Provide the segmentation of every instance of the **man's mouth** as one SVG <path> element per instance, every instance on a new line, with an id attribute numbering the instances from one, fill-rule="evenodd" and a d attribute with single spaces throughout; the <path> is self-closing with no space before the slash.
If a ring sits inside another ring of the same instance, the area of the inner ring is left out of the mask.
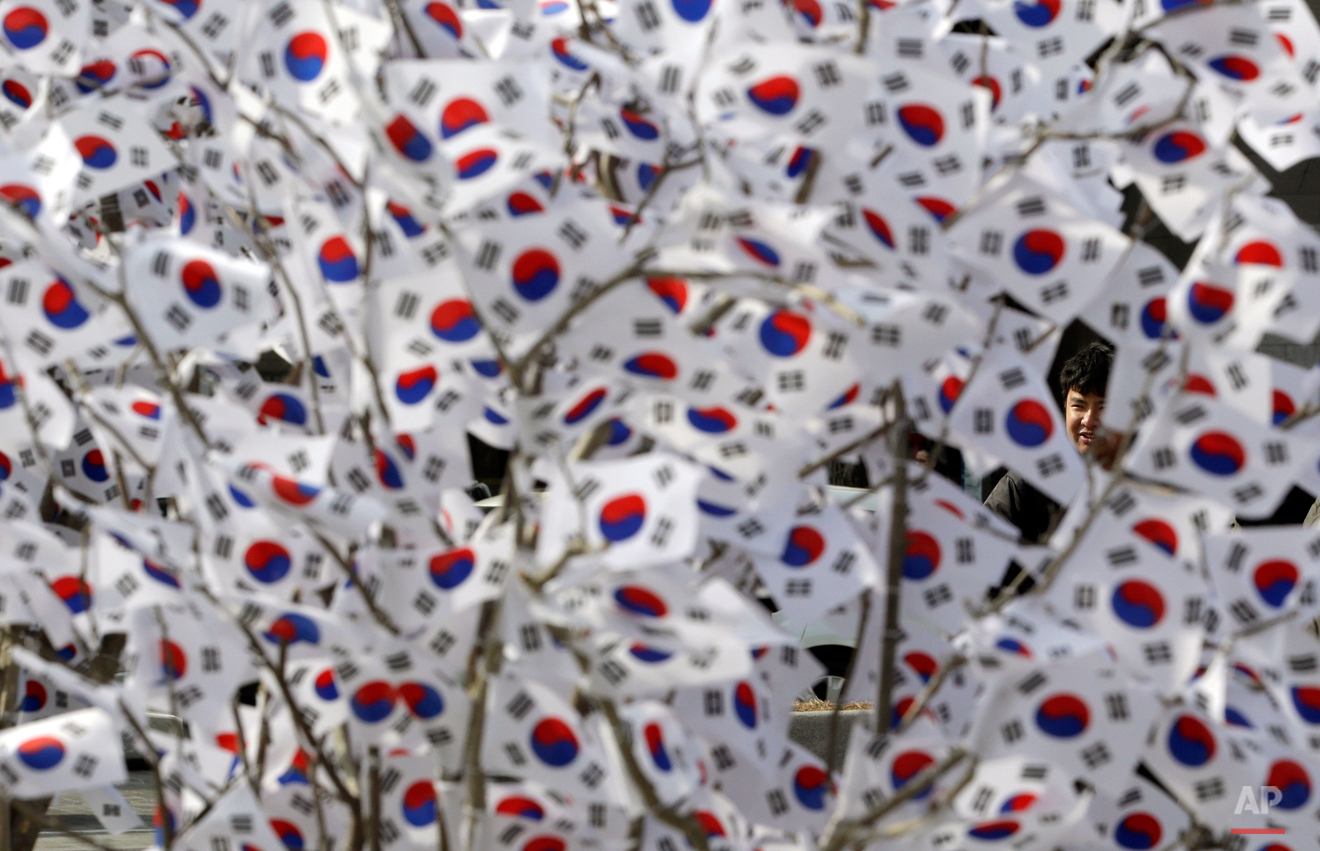
<path id="1" fill-rule="evenodd" d="M 1095 432 L 1079 432 L 1078 438 L 1080 442 L 1086 445 L 1090 445 L 1095 439 Z"/>

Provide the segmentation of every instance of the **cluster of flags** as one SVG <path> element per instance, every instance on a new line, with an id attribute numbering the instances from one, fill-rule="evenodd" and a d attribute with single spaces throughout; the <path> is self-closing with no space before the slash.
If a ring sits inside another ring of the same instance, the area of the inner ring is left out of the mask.
<path id="1" fill-rule="evenodd" d="M 1240 529 L 1233 520 L 1269 517 L 1293 486 L 1320 495 L 1320 374 L 1260 352 L 1266 333 L 1307 341 L 1320 332 L 1320 237 L 1275 197 L 1259 162 L 1281 171 L 1320 153 L 1320 29 L 1302 0 L 1233 4 L 1100 0 L 713 3 L 709 0 L 135 0 L 3 0 L 0 30 L 0 624 L 14 628 L 18 723 L 0 733 L 0 794 L 23 799 L 78 792 L 113 833 L 137 827 L 119 793 L 126 736 L 162 776 L 156 845 L 182 849 L 495 848 L 513 851 L 728 849 L 1164 849 L 1190 829 L 1286 828 L 1274 851 L 1320 831 L 1312 785 L 1320 779 L 1320 537 L 1310 529 Z M 1116 347 L 1104 420 L 1132 441 L 1112 470 L 1075 450 L 1048 379 L 1064 329 L 1080 320 Z M 1006 465 L 1066 509 L 1049 541 L 1035 542 L 893 446 L 900 414 L 918 433 L 956 448 L 973 474 Z M 789 739 L 793 703 L 827 673 L 801 640 L 823 624 L 855 639 L 848 698 L 891 697 L 827 762 Z M 470 497 L 478 441 L 509 453 L 498 507 Z M 874 498 L 844 505 L 826 489 L 834 461 L 863 464 Z M 1194 247 L 1181 267 L 1140 239 L 1151 216 Z M 101 675 L 122 634 L 121 679 Z M 181 720 L 167 733 L 148 723 L 159 712 Z M 993 596 L 1015 574 L 1022 594 Z"/>

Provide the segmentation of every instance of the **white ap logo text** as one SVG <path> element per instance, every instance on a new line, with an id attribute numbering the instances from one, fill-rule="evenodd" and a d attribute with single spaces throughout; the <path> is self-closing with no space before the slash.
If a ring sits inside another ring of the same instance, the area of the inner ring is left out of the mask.
<path id="1" fill-rule="evenodd" d="M 1271 806 L 1279 803 L 1283 796 L 1281 790 L 1273 786 L 1259 786 L 1259 799 L 1257 799 L 1255 791 L 1256 787 L 1243 786 L 1234 813 L 1239 815 L 1245 812 L 1256 814 L 1268 814 Z"/>

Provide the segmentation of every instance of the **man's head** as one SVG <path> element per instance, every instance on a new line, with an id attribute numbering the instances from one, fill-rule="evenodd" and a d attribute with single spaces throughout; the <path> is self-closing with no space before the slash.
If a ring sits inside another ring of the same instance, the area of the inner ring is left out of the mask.
<path id="1" fill-rule="evenodd" d="M 1061 387 L 1065 390 L 1065 421 L 1068 437 L 1080 451 L 1086 452 L 1098 438 L 1104 406 L 1104 400 L 1113 354 L 1110 348 L 1099 342 L 1092 342 L 1064 362 L 1059 378 Z"/>

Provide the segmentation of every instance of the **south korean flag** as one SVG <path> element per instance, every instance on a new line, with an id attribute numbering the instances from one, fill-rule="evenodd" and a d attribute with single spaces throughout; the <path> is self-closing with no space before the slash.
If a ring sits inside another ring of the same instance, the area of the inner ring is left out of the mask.
<path id="1" fill-rule="evenodd" d="M 140 714 L 148 709 L 179 712 L 196 729 L 214 732 L 228 728 L 232 721 L 232 712 L 227 704 L 240 684 L 255 678 L 256 672 L 244 635 L 237 626 L 219 613 L 208 608 L 190 606 L 186 609 L 140 608 L 133 611 L 128 626 L 130 637 L 127 661 L 126 702 Z"/>
<path id="2" fill-rule="evenodd" d="M 595 429 L 609 422 L 607 442 L 616 436 L 615 416 L 620 410 L 620 404 L 627 401 L 631 395 L 629 391 L 612 382 L 596 378 L 582 379 L 575 375 L 562 382 L 556 380 L 559 376 L 546 376 L 545 385 L 554 384 L 561 385 L 556 387 L 543 386 L 543 398 L 520 398 L 515 404 L 520 411 L 519 423 L 523 426 L 521 442 L 546 447 L 558 444 L 563 447 L 571 447 L 581 440 L 591 440 Z"/>
<path id="3" fill-rule="evenodd" d="M 748 760 L 742 760 L 726 768 L 712 756 L 711 762 L 716 764 L 715 774 L 719 787 L 737 805 L 744 816 L 760 825 L 806 834 L 819 835 L 833 810 L 837 797 L 834 782 L 821 759 L 790 740 L 774 758 L 775 770 L 767 777 L 758 764 Z"/>
<path id="4" fill-rule="evenodd" d="M 467 294 L 463 279 L 456 263 L 450 259 L 425 272 L 395 276 L 381 283 L 369 296 L 377 305 L 371 314 L 372 353 L 387 359 L 390 365 L 400 369 L 461 358 L 488 359 L 493 357 L 493 350 Z"/>
<path id="5" fill-rule="evenodd" d="M 484 128 L 498 128 L 548 145 L 558 143 L 558 138 L 550 133 L 548 78 L 530 63 L 458 60 L 402 60 L 391 61 L 384 69 L 385 98 L 438 147 L 466 152 L 470 136 L 476 138 Z M 399 145 L 392 133 L 388 133 L 397 150 L 406 155 L 408 147 Z"/>
<path id="6" fill-rule="evenodd" d="M 71 142 L 58 128 L 47 132 L 41 141 L 21 154 L 0 159 L 0 199 L 14 206 L 24 215 L 57 229 L 68 219 L 73 193 L 73 187 L 81 162 L 71 149 Z M 4 126 L 5 111 L 0 108 L 0 126 Z M 31 112 L 40 111 L 30 107 Z"/>
<path id="7" fill-rule="evenodd" d="M 545 787 L 538 783 L 528 781 L 488 780 L 486 790 L 490 810 L 495 816 L 493 828 L 502 837 L 509 833 L 520 836 L 529 831 L 543 831 L 545 824 L 563 825 L 568 829 L 576 827 L 580 814 L 562 792 Z"/>
<path id="8" fill-rule="evenodd" d="M 1314 616 L 1317 605 L 1317 583 L 1320 579 L 1320 533 L 1313 528 L 1285 527 L 1281 528 L 1246 528 L 1204 538 L 1205 556 L 1216 590 L 1219 604 L 1237 630 L 1248 629 L 1295 612 L 1304 620 Z"/>
<path id="9" fill-rule="evenodd" d="M 1122 185 L 1128 182 L 1124 177 L 1129 174 L 1160 219 L 1174 234 L 1187 241 L 1194 241 L 1204 232 L 1212 217 L 1217 202 L 1225 190 L 1248 183 L 1255 173 L 1244 156 L 1231 147 L 1221 146 L 1197 123 L 1181 120 L 1157 128 L 1137 139 L 1128 140 L 1123 147 L 1124 167 L 1115 171 L 1115 182 Z"/>
<path id="10" fill-rule="evenodd" d="M 1238 652 L 1234 669 L 1240 676 L 1234 678 L 1250 693 L 1258 695 L 1264 690 L 1270 710 L 1281 711 L 1288 721 L 1298 747 L 1307 749 L 1312 755 L 1320 751 L 1320 656 L 1315 649 L 1315 638 L 1306 622 L 1293 618 L 1271 629 L 1244 636 L 1235 644 Z"/>
<path id="11" fill-rule="evenodd" d="M 690 796 L 704 783 L 704 773 L 699 761 L 700 749 L 672 710 L 657 701 L 644 701 L 630 704 L 620 711 L 631 731 L 631 745 L 635 761 L 647 777 L 662 802 L 670 806 Z"/>
<path id="12" fill-rule="evenodd" d="M 858 288 L 841 299 L 867 319 L 868 331 L 860 339 L 870 346 L 868 354 L 854 353 L 864 375 L 861 390 L 862 398 L 871 398 L 879 388 L 887 389 L 896 378 L 910 376 L 947 353 L 953 358 L 958 352 L 950 353 L 950 340 L 973 340 L 983 334 L 983 322 L 959 302 L 946 296 L 892 291 L 880 292 Z"/>
<path id="13" fill-rule="evenodd" d="M 1189 825 L 1189 816 L 1167 792 L 1140 775 L 1134 775 L 1126 785 L 1118 787 L 1113 792 L 1103 791 L 1097 795 L 1088 816 L 1098 835 L 1105 838 L 1099 847 L 1116 851 L 1130 851 L 1137 848 L 1163 848 L 1171 840 L 1182 835 Z"/>
<path id="14" fill-rule="evenodd" d="M 865 181 L 862 173 L 845 175 L 843 183 L 849 197 L 840 202 L 837 214 L 822 234 L 823 239 L 842 242 L 872 262 L 886 278 L 904 282 L 911 281 L 927 291 L 936 291 L 944 286 L 946 258 L 942 250 L 943 233 L 931 219 L 930 214 L 914 201 L 897 195 L 893 188 L 874 178 Z"/>
<path id="15" fill-rule="evenodd" d="M 1198 394 L 1181 394 L 1160 412 L 1154 423 L 1143 429 L 1125 460 L 1124 468 L 1134 474 L 1183 487 L 1216 500 L 1243 517 L 1254 518 L 1269 516 L 1288 492 L 1302 462 L 1310 454 L 1297 440 L 1259 423 L 1218 400 Z"/>
<path id="16" fill-rule="evenodd" d="M 512 524 L 482 528 L 481 534 L 456 546 L 429 545 L 398 552 L 394 559 L 396 566 L 415 575 L 409 583 L 399 582 L 397 587 L 385 588 L 386 599 L 395 598 L 424 618 L 432 613 L 437 607 L 449 617 L 454 617 L 454 613 L 476 607 L 481 603 L 499 597 L 510 576 L 515 556 Z"/>
<path id="17" fill-rule="evenodd" d="M 1094 302 L 1088 318 L 1097 330 L 1121 345 L 1127 339 L 1146 345 L 1155 345 L 1167 337 L 1171 339 L 1175 333 L 1171 327 L 1166 331 L 1169 313 L 1168 295 L 1179 276 L 1178 269 L 1157 250 L 1143 242 L 1131 242 L 1122 260 L 1112 271 L 1100 296 Z"/>
<path id="18" fill-rule="evenodd" d="M 159 133 L 153 130 L 147 106 L 121 95 L 96 100 L 63 117 L 60 124 L 81 159 L 81 168 L 75 180 L 74 204 L 92 200 L 153 178 L 177 165 L 177 161 Z"/>
<path id="19" fill-rule="evenodd" d="M 1153 37 L 1160 39 L 1172 55 L 1193 68 L 1198 76 L 1242 103 L 1243 108 L 1259 120 L 1269 122 L 1281 121 L 1313 104 L 1312 88 L 1297 71 L 1283 44 L 1270 29 L 1259 7 L 1215 7 L 1193 16 L 1160 23 L 1149 30 Z"/>
<path id="20" fill-rule="evenodd" d="M 1241 826 L 1253 815 L 1235 814 L 1233 805 L 1243 787 L 1261 784 L 1269 769 L 1258 747 L 1243 747 L 1244 743 L 1231 727 L 1208 717 L 1193 707 L 1183 704 L 1173 704 L 1162 712 L 1153 730 L 1153 746 L 1146 749 L 1142 755 L 1144 761 L 1161 784 L 1187 805 L 1195 807 L 1198 817 L 1211 827 L 1222 831 Z"/>
<path id="21" fill-rule="evenodd" d="M 996 193 L 959 220 L 948 234 L 955 254 L 1005 288 L 1024 305 L 1064 325 L 1088 306 L 1098 293 L 1101 283 L 1122 259 L 1130 240 L 1104 222 L 1088 217 L 1027 177 L 1016 176 Z"/>
<path id="22" fill-rule="evenodd" d="M 1002 847 L 1006 838 L 1016 837 L 1014 845 L 1024 847 L 1055 847 L 1055 843 L 1079 836 L 1079 823 L 1088 809 L 1092 795 L 1090 789 L 1069 781 L 1070 769 L 1054 761 L 1020 756 L 1006 756 L 977 762 L 967 783 L 952 799 L 951 808 L 959 820 L 946 827 L 937 827 L 929 836 L 929 849 L 994 849 Z M 949 845 L 961 836 L 962 845 Z"/>
<path id="23" fill-rule="evenodd" d="M 690 554 L 695 545 L 698 524 L 696 492 L 702 473 L 695 465 L 664 453 L 654 453 L 634 459 L 586 462 L 570 467 L 568 478 L 555 474 L 549 490 L 556 498 L 547 501 L 538 538 L 537 559 L 546 568 L 561 558 L 576 537 L 593 550 L 600 550 L 601 563 L 615 569 L 629 569 L 678 560 Z"/>
<path id="24" fill-rule="evenodd" d="M 840 815 L 859 819 L 878 803 L 891 797 L 924 771 L 947 757 L 949 747 L 943 736 L 927 721 L 919 721 L 904 733 L 876 736 L 858 734 L 851 737 L 843 771 L 843 779 L 837 794 L 841 804 Z M 897 817 L 918 815 L 933 798 L 942 800 L 949 789 L 949 775 L 918 792 L 893 811 Z"/>
<path id="25" fill-rule="evenodd" d="M 361 299 L 366 251 L 352 228 L 346 228 L 329 203 L 299 197 L 292 206 L 291 217 L 297 222 L 297 230 L 289 226 L 299 256 L 285 261 L 296 263 L 306 270 L 308 282 L 315 282 L 313 291 L 326 294 L 338 310 L 350 314 L 358 309 Z"/>
<path id="26" fill-rule="evenodd" d="M 752 50 L 750 44 L 718 62 L 699 78 L 695 97 L 697 118 L 731 149 L 738 139 L 792 134 L 804 144 L 810 144 L 822 131 L 833 138 L 866 138 L 869 110 L 885 110 L 883 96 L 877 84 L 873 82 L 874 70 L 858 58 L 821 47 L 780 42 L 771 49 Z"/>
<path id="27" fill-rule="evenodd" d="M 102 708 L 88 708 L 13 727 L 0 734 L 0 785 L 8 796 L 29 799 L 124 782 L 127 778 L 119 730 L 112 716 Z"/>
<path id="28" fill-rule="evenodd" d="M 1202 543 L 1204 536 L 1225 533 L 1234 521 L 1233 513 L 1212 500 L 1188 495 L 1170 494 L 1160 488 L 1145 488 L 1132 483 L 1114 488 L 1095 515 L 1091 517 L 1091 507 L 1083 503 L 1072 505 L 1057 528 L 1051 542 L 1059 549 L 1070 541 L 1084 522 L 1090 523 L 1086 534 L 1095 536 L 1095 540 L 1115 543 L 1130 536 L 1160 553 L 1180 561 L 1186 568 L 1199 570 L 1202 560 Z"/>
<path id="29" fill-rule="evenodd" d="M 482 763 L 492 772 L 533 780 L 583 801 L 609 801 L 612 797 L 611 786 L 612 762 L 596 735 L 596 725 L 581 718 L 569 703 L 546 687 L 533 681 L 503 675 L 489 684 L 488 718 L 496 723 L 489 725 L 482 741 Z"/>
<path id="30" fill-rule="evenodd" d="M 488 433 L 478 435 L 492 446 L 511 445 L 513 437 L 507 414 L 494 395 L 484 393 L 475 383 L 490 371 L 499 374 L 503 367 L 497 359 L 474 359 L 465 363 L 458 361 L 417 360 L 413 355 L 392 350 L 388 345 L 381 354 L 381 380 L 385 406 L 391 424 L 400 434 L 418 436 L 429 432 L 450 433 L 453 428 L 462 429 L 477 420 Z M 456 475 L 459 467 L 451 461 L 437 468 L 431 458 L 444 461 L 443 450 L 436 448 L 423 454 L 422 467 L 425 478 L 433 484 Z M 465 486 L 472 477 L 468 476 L 463 482 L 454 482 L 455 486 Z M 442 477 L 448 468 L 450 475 Z"/>
<path id="31" fill-rule="evenodd" d="M 1237 127 L 1243 141 L 1275 170 L 1283 172 L 1300 162 L 1320 155 L 1320 133 L 1315 132 L 1320 120 L 1320 111 L 1309 109 L 1279 122 L 1259 122 L 1250 116 L 1244 117 L 1238 122 Z"/>
<path id="32" fill-rule="evenodd" d="M 879 585 L 880 573 L 868 547 L 843 511 L 830 502 L 817 511 L 801 512 L 791 527 L 781 533 L 777 552 L 756 557 L 757 571 L 775 599 L 780 602 L 798 625 L 843 603 L 865 590 Z"/>
<path id="33" fill-rule="evenodd" d="M 1320 332 L 1320 302 L 1314 294 L 1320 275 L 1320 237 L 1280 199 L 1239 194 L 1232 199 L 1232 207 L 1223 215 L 1223 241 L 1218 243 L 1207 240 L 1199 246 L 1194 260 L 1206 259 L 1205 265 L 1228 274 L 1226 280 L 1233 282 L 1240 302 L 1231 309 L 1246 335 L 1243 347 L 1254 348 L 1255 339 L 1249 335 L 1265 330 L 1293 339 L 1310 339 Z M 1198 305 L 1190 302 L 1188 307 L 1194 310 Z"/>
<path id="34" fill-rule="evenodd" d="M 40 262 L 32 260 L 5 267 L 0 282 L 6 294 L 6 308 L 0 320 L 15 357 L 28 364 L 43 366 L 72 358 L 79 363 L 93 362 L 111 356 L 110 340 L 131 334 L 131 328 L 120 312 L 84 287 L 75 285 Z"/>
<path id="35" fill-rule="evenodd" d="M 92 557 L 88 571 L 88 582 L 99 594 L 98 606 L 109 612 L 119 608 L 177 604 L 183 601 L 183 583 L 178 570 L 154 560 L 128 547 L 122 538 L 113 532 L 96 531 L 93 538 Z"/>
<path id="36" fill-rule="evenodd" d="M 671 638 L 663 625 L 654 637 L 636 637 L 602 631 L 596 634 L 593 651 L 596 661 L 591 672 L 591 686 L 594 691 L 636 699 L 648 697 L 663 698 L 674 688 L 709 686 L 746 678 L 752 674 L 745 642 L 710 633 L 705 635 L 691 630 Z M 620 586 L 629 589 L 622 598 L 635 609 L 645 600 L 637 591 L 640 586 Z"/>
<path id="37" fill-rule="evenodd" d="M 239 73 L 243 80 L 266 88 L 283 103 L 297 103 L 309 112 L 340 125 L 357 117 L 359 104 L 350 81 L 350 65 L 339 36 L 324 7 L 319 5 L 295 4 L 281 1 L 266 5 L 262 14 L 250 16 L 246 37 L 238 47 L 240 56 Z"/>
<path id="38" fill-rule="evenodd" d="M 710 748 L 712 761 L 723 759 L 719 750 L 723 748 L 764 770 L 768 768 L 772 752 L 777 758 L 786 738 L 787 720 L 772 703 L 773 694 L 763 680 L 755 676 L 749 679 L 697 688 L 680 690 L 671 703 L 675 712 L 695 733 L 704 739 Z"/>
<path id="39" fill-rule="evenodd" d="M 465 16 L 472 14 L 474 10 L 464 8 L 460 2 L 417 2 L 401 4 L 400 10 L 411 25 L 411 31 L 422 44 L 424 56 L 438 58 L 480 57 L 486 49 L 483 40 L 486 36 L 476 33 Z"/>
<path id="40" fill-rule="evenodd" d="M 213 345 L 229 332 L 249 323 L 273 318 L 274 305 L 267 291 L 271 270 L 264 264 L 239 259 L 168 235 L 144 239 L 127 249 L 124 261 L 128 298 L 156 345 L 164 349 L 186 348 L 200 344 Z"/>
<path id="41" fill-rule="evenodd" d="M 769 401 L 787 417 L 808 415 L 826 408 L 846 393 L 861 376 L 852 361 L 858 346 L 850 344 L 856 330 L 821 305 L 809 302 L 780 307 L 746 299 L 739 302 L 716 327 L 731 357 L 749 374 L 761 381 L 766 388 Z"/>
<path id="42" fill-rule="evenodd" d="M 1271 403 L 1268 411 L 1270 424 L 1277 428 L 1288 426 L 1287 431 L 1295 430 L 1299 435 L 1314 438 L 1320 430 L 1320 423 L 1313 418 L 1302 419 L 1302 414 L 1320 409 L 1320 373 L 1281 360 L 1271 359 L 1269 363 L 1271 374 Z M 1301 486 L 1313 492 L 1320 489 L 1301 481 Z"/>
<path id="43" fill-rule="evenodd" d="M 120 478 L 124 471 L 124 459 L 96 442 L 92 429 L 80 418 L 77 429 L 67 448 L 54 454 L 52 461 L 54 471 L 63 485 L 84 497 L 98 503 L 108 503 L 120 497 Z"/>
<path id="44" fill-rule="evenodd" d="M 963 389 L 948 421 L 953 428 L 974 438 L 984 450 L 996 456 L 1057 502 L 1066 505 L 1086 482 L 1084 463 L 1066 434 L 1062 416 L 1053 404 L 1052 395 L 1038 374 L 1023 367 L 1020 362 L 996 350 L 986 357 L 973 381 Z"/>
<path id="45" fill-rule="evenodd" d="M 83 48 L 91 35 L 90 12 L 92 4 L 61 2 L 57 0 L 5 0 L 0 6 L 0 18 L 4 19 L 0 32 L 0 44 L 16 64 L 34 73 L 77 77 L 83 54 Z"/>
<path id="46" fill-rule="evenodd" d="M 909 506 L 910 513 L 905 530 L 905 547 L 902 566 L 904 609 L 924 624 L 952 635 L 963 628 L 968 606 L 982 603 L 991 587 L 999 581 L 1016 549 L 1009 540 L 977 529 L 965 521 L 961 509 L 947 501 L 913 493 Z"/>
<path id="47" fill-rule="evenodd" d="M 544 610 L 539 603 L 533 603 L 533 591 L 521 581 L 508 584 L 504 594 L 500 625 L 504 637 L 505 659 L 503 670 L 523 676 L 530 676 L 562 693 L 570 692 L 580 681 L 582 670 L 573 651 L 579 647 L 571 648 L 556 637 L 551 625 L 541 621 Z"/>
<path id="48" fill-rule="evenodd" d="M 1091 531 L 1077 549 L 1074 559 L 1085 571 L 1073 567 L 1058 574 L 1044 596 L 1057 616 L 1077 622 L 1105 639 L 1118 662 L 1137 679 L 1147 680 L 1167 694 L 1189 678 L 1199 659 L 1203 639 L 1202 622 L 1209 605 L 1205 583 L 1198 573 L 1178 564 L 1131 536 L 1115 540 L 1100 531 Z"/>
<path id="49" fill-rule="evenodd" d="M 160 456 L 163 431 L 174 425 L 174 413 L 171 405 L 162 406 L 160 396 L 142 388 L 130 387 L 119 388 L 103 387 L 92 391 L 85 403 L 93 415 L 92 430 L 108 432 L 106 440 L 97 439 L 100 444 L 113 445 L 109 438 L 112 433 L 114 442 L 121 443 L 136 459 L 155 466 Z"/>
<path id="50" fill-rule="evenodd" d="M 1154 49 L 1132 61 L 1110 65 L 1097 83 L 1096 89 L 1056 124 L 1061 130 L 1084 134 L 1089 133 L 1103 136 L 1117 128 L 1133 130 L 1166 122 L 1177 116 L 1182 99 L 1194 84 L 1194 80 L 1176 74 L 1164 54 Z"/>
<path id="51" fill-rule="evenodd" d="M 210 49 L 215 58 L 222 61 L 233 49 L 240 39 L 245 16 L 234 14 L 235 10 L 218 8 L 208 3 L 204 8 L 201 2 L 181 2 L 177 0 L 149 0 L 149 5 L 167 20 L 177 25 L 197 43 Z"/>
<path id="52" fill-rule="evenodd" d="M 602 203 L 566 202 L 541 215 L 465 229 L 458 234 L 458 252 L 471 297 L 488 332 L 503 340 L 511 358 L 526 354 L 555 319 L 625 266 L 624 257 L 618 250 L 608 212 Z"/>
<path id="53" fill-rule="evenodd" d="M 461 689 L 437 672 L 428 657 L 396 642 L 374 648 L 379 657 L 340 660 L 336 666 L 333 687 L 347 696 L 349 725 L 358 741 L 378 741 L 389 748 L 436 749 L 433 758 L 449 770 L 458 770 L 462 757 L 460 742 L 468 724 L 469 704 Z"/>
<path id="54" fill-rule="evenodd" d="M 1248 301 L 1252 295 L 1248 286 L 1238 283 L 1244 275 L 1214 258 L 1194 258 L 1185 270 L 1179 284 L 1170 292 L 1168 302 L 1170 322 L 1178 329 L 1179 335 L 1205 345 L 1226 345 L 1248 349 L 1253 348 L 1267 327 L 1272 309 L 1286 293 L 1279 287 L 1268 287 L 1265 304 L 1257 303 L 1254 317 Z"/>
<path id="55" fill-rule="evenodd" d="M 711 13 L 715 3 L 711 0 L 680 0 L 670 3 L 657 3 L 652 0 L 639 0 L 622 4 L 613 24 L 620 40 L 643 55 L 662 52 L 668 63 L 674 63 L 675 72 L 695 70 L 685 66 L 700 59 L 702 46 L 706 44 L 711 27 L 717 16 Z M 668 91 L 685 90 L 691 81 L 684 84 L 682 77 L 677 77 Z M 554 54 L 561 64 L 569 65 L 560 54 L 568 54 L 556 45 Z M 661 79 L 669 78 L 662 72 Z"/>
<path id="56" fill-rule="evenodd" d="M 257 800 L 250 785 L 246 783 L 235 783 L 211 803 L 183 834 L 176 833 L 173 845 L 184 851 L 200 851 L 238 843 L 240 848 L 278 848 L 288 842 L 304 843 L 303 835 L 296 826 L 281 818 L 269 818 L 261 802 Z M 173 823 L 174 815 L 170 810 L 162 807 L 165 816 Z M 271 796 L 264 799 L 265 806 L 272 808 Z"/>
<path id="57" fill-rule="evenodd" d="M 371 772 L 376 771 L 380 790 L 379 811 L 370 816 L 378 822 L 381 847 L 397 851 L 416 849 L 433 849 L 439 846 L 442 827 L 440 821 L 446 814 L 438 795 L 434 759 L 430 754 L 395 750 L 379 757 L 375 765 L 371 759 L 363 761 L 363 776 L 360 788 L 371 788 Z"/>
<path id="58" fill-rule="evenodd" d="M 953 648 L 938 631 L 910 613 L 911 607 L 904 603 L 902 634 L 896 650 L 896 663 L 891 675 L 892 701 L 887 729 L 896 731 L 905 723 L 936 723 L 945 737 L 957 738 L 966 734 L 976 709 L 974 694 L 981 688 L 978 680 L 956 665 L 946 671 L 942 670 L 954 655 Z M 861 654 L 853 664 L 853 674 L 844 692 L 847 700 L 870 700 L 877 692 L 880 680 L 881 650 L 884 640 L 883 596 L 877 593 L 872 599 L 870 612 L 858 643 Z M 913 719 L 907 718 L 919 696 L 935 677 L 944 677 L 943 685 L 925 703 Z M 855 603 L 849 605 L 855 612 L 859 605 Z M 843 634 L 851 634 L 846 630 L 838 630 Z"/>
<path id="59" fill-rule="evenodd" d="M 1032 94 L 1038 81 L 1038 72 L 1029 66 L 1027 59 L 1003 38 L 951 31 L 936 43 L 948 61 L 949 69 L 962 80 L 988 90 L 991 96 L 990 117 L 998 124 L 1016 124 L 1031 107 Z"/>
<path id="60" fill-rule="evenodd" d="M 696 333 L 662 301 L 657 300 L 640 281 L 628 281 L 602 296 L 574 324 L 573 332 L 562 337 L 559 350 L 578 357 L 583 370 L 621 379 L 629 386 L 648 393 L 673 394 L 701 411 L 720 406 L 733 411 L 743 406 L 734 403 L 742 395 L 758 391 L 754 383 L 731 368 L 726 357 L 714 339 Z"/>
<path id="61" fill-rule="evenodd" d="M 371 447 L 365 441 L 356 443 L 345 441 L 337 442 L 332 460 L 332 469 L 338 481 L 344 483 L 344 491 L 352 491 L 359 499 L 375 502 L 391 510 L 398 526 L 420 530 L 427 536 L 432 520 L 427 514 L 440 508 L 434 495 L 423 488 L 423 477 L 408 443 L 397 438 L 390 440 L 388 434 L 378 433 Z"/>
<path id="62" fill-rule="evenodd" d="M 996 33 L 1004 37 L 1021 53 L 1041 68 L 1050 81 L 1065 74 L 1070 64 L 1079 57 L 1087 55 L 1109 37 L 1119 32 L 1124 24 L 1124 10 L 1119 3 L 1108 0 L 1094 3 L 1083 0 L 1041 0 L 1029 3 L 1010 3 L 1005 0 L 988 0 L 982 4 L 987 21 Z"/>
<path id="63" fill-rule="evenodd" d="M 319 735 L 336 728 L 349 720 L 349 698 L 343 685 L 342 679 L 329 659 L 313 659 L 286 663 L 287 678 L 299 710 L 313 731 Z"/>
<path id="64" fill-rule="evenodd" d="M 203 530 L 201 537 L 203 571 L 212 587 L 287 601 L 300 592 L 307 593 L 325 580 L 332 568 L 326 563 L 331 558 L 314 538 L 296 527 L 292 528 L 261 512 L 245 511 L 235 515 L 232 522 Z"/>
<path id="65" fill-rule="evenodd" d="M 889 173 L 905 190 L 919 197 L 937 196 L 959 206 L 970 197 L 980 180 L 980 155 L 990 123 L 992 92 L 988 87 L 966 84 L 955 77 L 929 70 L 929 66 L 906 63 L 880 69 L 881 99 L 863 104 L 868 130 L 879 135 L 872 157 L 891 151 L 877 171 L 882 175 Z"/>
<path id="66" fill-rule="evenodd" d="M 1156 708 L 1155 694 L 1133 687 L 1120 669 L 1106 666 L 1103 653 L 1058 664 L 1041 666 L 1021 675 L 1006 677 L 994 684 L 986 699 L 988 710 L 978 716 L 971 740 L 983 758 L 1020 754 L 1024 749 L 1059 766 L 1074 777 L 1086 777 L 1104 788 L 1128 780 L 1145 747 L 1146 720 Z"/>

